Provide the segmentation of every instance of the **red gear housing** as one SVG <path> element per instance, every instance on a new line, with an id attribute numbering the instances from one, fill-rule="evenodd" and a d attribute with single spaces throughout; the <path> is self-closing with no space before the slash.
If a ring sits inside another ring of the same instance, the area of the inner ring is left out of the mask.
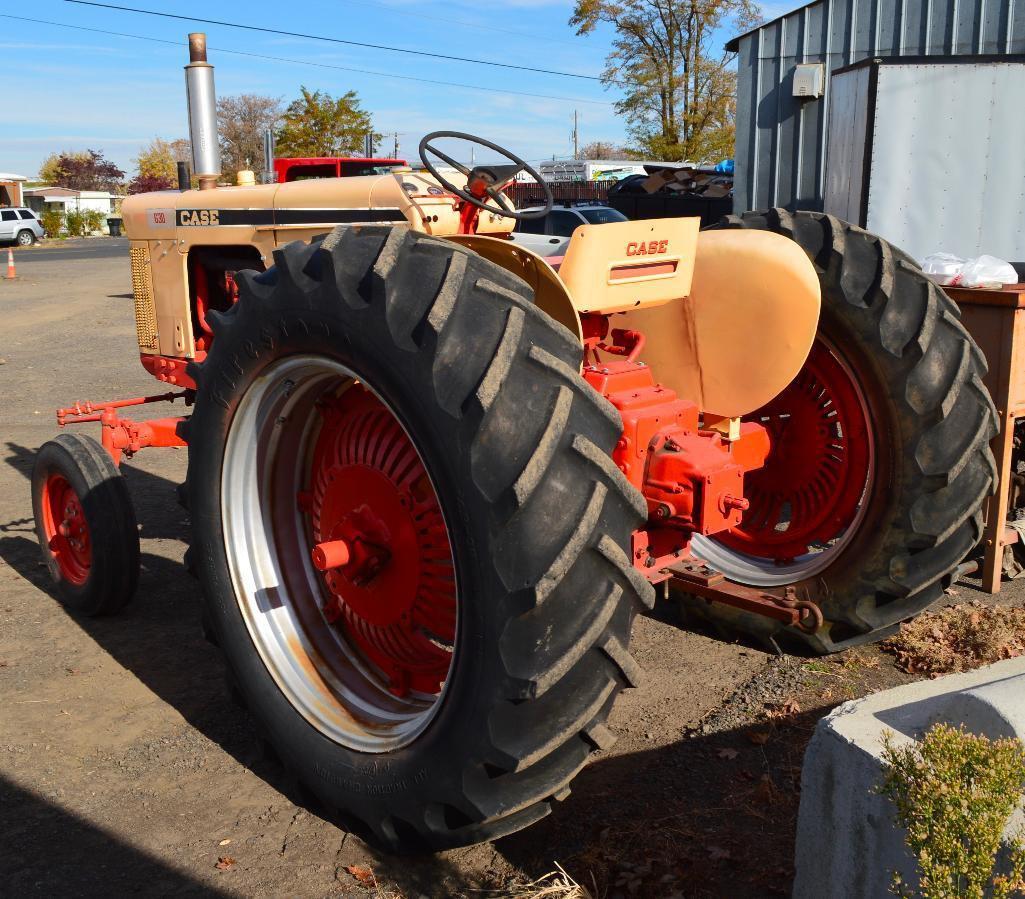
<path id="1" fill-rule="evenodd" d="M 738 526 L 748 503 L 744 496 L 744 474 L 763 466 L 770 447 L 767 430 L 757 423 L 742 423 L 733 439 L 718 429 L 703 426 L 699 408 L 656 381 L 649 367 L 636 359 L 643 345 L 643 336 L 635 332 L 615 330 L 612 345 L 592 338 L 588 351 L 596 360 L 584 366 L 583 377 L 618 409 L 623 419 L 623 433 L 612 455 L 618 467 L 646 498 L 649 514 L 648 527 L 634 536 L 634 562 L 655 583 L 672 576 L 665 568 L 687 556 L 692 533 L 715 534 Z M 598 350 L 627 358 L 608 362 L 597 361 Z"/>

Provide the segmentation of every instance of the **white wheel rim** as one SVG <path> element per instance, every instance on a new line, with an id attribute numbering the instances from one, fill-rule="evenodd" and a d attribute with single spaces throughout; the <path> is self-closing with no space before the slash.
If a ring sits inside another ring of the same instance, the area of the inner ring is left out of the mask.
<path id="1" fill-rule="evenodd" d="M 352 370 L 326 357 L 303 355 L 284 358 L 260 374 L 246 391 L 230 424 L 223 458 L 220 503 L 223 537 L 229 572 L 242 616 L 262 662 L 292 706 L 325 737 L 353 750 L 376 753 L 393 751 L 416 740 L 436 717 L 446 692 L 448 680 L 437 695 L 412 692 L 401 699 L 388 691 L 386 679 L 323 616 L 320 610 L 328 590 L 311 560 L 309 528 L 295 500 L 304 483 L 319 426 L 313 403 L 326 391 L 357 380 L 395 414 L 393 407 Z"/>

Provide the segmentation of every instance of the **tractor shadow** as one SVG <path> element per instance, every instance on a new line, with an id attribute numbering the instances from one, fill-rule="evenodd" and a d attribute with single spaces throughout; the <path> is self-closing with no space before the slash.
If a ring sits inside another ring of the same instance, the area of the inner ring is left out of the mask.
<path id="1" fill-rule="evenodd" d="M 0 814 L 5 838 L 0 848 L 0 868 L 4 873 L 4 888 L 8 896 L 53 896 L 66 894 L 70 884 L 74 884 L 73 893 L 80 897 L 104 897 L 134 894 L 162 895 L 225 896 L 230 895 L 202 882 L 119 840 L 116 836 L 22 788 L 0 775 Z"/>
<path id="2" fill-rule="evenodd" d="M 707 733 L 688 733 L 654 749 L 598 756 L 575 778 L 569 798 L 555 806 L 553 813 L 528 829 L 496 841 L 495 848 L 511 864 L 535 877 L 554 870 L 558 863 L 595 896 L 686 896 L 690 899 L 750 899 L 791 894 L 802 756 L 818 719 L 829 710 L 821 707 L 771 723 L 759 721 Z"/>

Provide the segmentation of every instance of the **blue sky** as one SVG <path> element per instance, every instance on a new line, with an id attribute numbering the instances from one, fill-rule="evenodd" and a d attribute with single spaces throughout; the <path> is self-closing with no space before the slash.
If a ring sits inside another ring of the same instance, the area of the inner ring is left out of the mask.
<path id="1" fill-rule="evenodd" d="M 0 111 L 0 170 L 34 176 L 42 159 L 55 150 L 97 148 L 131 174 L 138 149 L 154 137 L 177 138 L 187 134 L 182 67 L 187 60 L 184 38 L 189 30 L 207 31 L 219 95 L 251 92 L 293 99 L 302 85 L 335 94 L 355 89 L 379 130 L 390 135 L 380 150 L 391 151 L 391 133 L 398 131 L 400 155 L 415 159 L 418 139 L 429 130 L 449 129 L 479 133 L 532 161 L 570 154 L 573 111 L 579 112 L 580 142 L 624 139 L 624 129 L 611 104 L 618 95 L 589 80 L 482 66 L 82 6 L 57 0 L 0 0 L 1 48 L 5 88 Z M 573 5 L 569 0 L 444 0 L 303 0 L 297 3 L 124 0 L 120 5 L 484 59 L 587 75 L 599 75 L 612 35 L 607 29 L 579 38 L 567 24 Z M 325 64 L 560 98 L 552 99 L 447 86 L 332 69 Z M 110 31 L 183 42 L 181 46 L 114 36 Z M 8 15 L 103 30 L 97 33 L 20 20 Z M 297 60 L 280 62 L 230 54 L 229 49 Z"/>

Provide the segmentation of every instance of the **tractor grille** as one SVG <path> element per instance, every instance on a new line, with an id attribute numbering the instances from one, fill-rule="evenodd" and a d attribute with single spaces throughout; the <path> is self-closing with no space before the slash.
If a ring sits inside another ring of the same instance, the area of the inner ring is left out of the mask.
<path id="1" fill-rule="evenodd" d="M 151 272 L 149 262 L 147 247 L 134 247 L 130 249 L 131 274 L 134 297 L 138 344 L 141 350 L 155 351 L 157 347 L 157 331 Z"/>

